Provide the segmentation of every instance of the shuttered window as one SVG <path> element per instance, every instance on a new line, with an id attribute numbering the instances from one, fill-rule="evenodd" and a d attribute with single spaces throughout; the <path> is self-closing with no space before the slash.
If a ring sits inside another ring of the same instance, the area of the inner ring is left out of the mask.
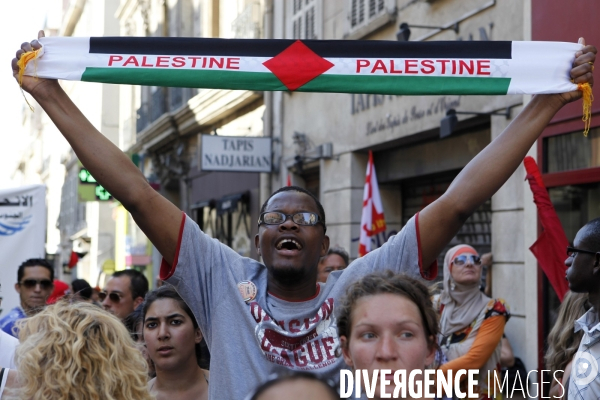
<path id="1" fill-rule="evenodd" d="M 292 8 L 293 13 L 292 18 L 292 33 L 293 39 L 317 39 L 316 24 L 315 20 L 316 18 L 316 0 L 292 0 L 293 5 Z"/>
<path id="2" fill-rule="evenodd" d="M 385 0 L 349 0 L 351 3 L 351 12 L 350 14 L 351 28 L 355 28 L 360 26 L 379 15 L 385 11 Z"/>

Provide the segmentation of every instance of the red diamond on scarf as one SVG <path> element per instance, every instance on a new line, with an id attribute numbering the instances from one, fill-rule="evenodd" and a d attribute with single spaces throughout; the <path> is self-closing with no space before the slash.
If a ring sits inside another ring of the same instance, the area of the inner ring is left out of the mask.
<path id="1" fill-rule="evenodd" d="M 295 90 L 322 74 L 335 65 L 319 56 L 299 40 L 298 40 L 291 45 L 275 57 L 263 63 L 290 91 Z"/>

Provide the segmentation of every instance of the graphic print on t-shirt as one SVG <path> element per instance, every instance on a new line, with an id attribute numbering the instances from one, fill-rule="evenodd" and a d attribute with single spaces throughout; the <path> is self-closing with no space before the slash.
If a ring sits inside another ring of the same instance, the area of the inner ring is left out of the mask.
<path id="1" fill-rule="evenodd" d="M 336 362 L 335 352 L 340 343 L 337 333 L 337 325 L 334 313 L 334 298 L 328 298 L 321 306 L 315 315 L 311 318 L 284 320 L 276 321 L 263 310 L 256 301 L 249 304 L 250 311 L 257 324 L 255 330 L 255 336 L 262 351 L 268 361 L 296 370 L 313 371 L 326 367 Z"/>

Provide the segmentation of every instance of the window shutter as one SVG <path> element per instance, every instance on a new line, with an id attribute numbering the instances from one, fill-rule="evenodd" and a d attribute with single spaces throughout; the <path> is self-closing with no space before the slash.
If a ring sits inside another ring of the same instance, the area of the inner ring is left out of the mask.
<path id="1" fill-rule="evenodd" d="M 359 0 L 352 0 L 351 5 L 351 26 L 354 27 L 358 24 L 358 4 Z"/>
<path id="2" fill-rule="evenodd" d="M 365 20 L 365 2 L 368 0 L 357 0 L 359 1 L 358 8 L 359 6 L 358 13 L 358 24 L 362 24 Z"/>
<path id="3" fill-rule="evenodd" d="M 369 18 L 371 18 L 376 15 L 377 11 L 376 6 L 377 8 L 377 0 L 368 0 L 369 2 Z"/>
<path id="4" fill-rule="evenodd" d="M 357 28 L 380 15 L 385 11 L 385 6 L 386 0 L 348 0 L 351 8 L 349 17 L 351 28 Z"/>
<path id="5" fill-rule="evenodd" d="M 301 16 L 300 16 L 293 21 L 293 38 L 296 39 L 301 39 L 302 24 L 302 20 Z"/>
<path id="6" fill-rule="evenodd" d="M 306 12 L 305 16 L 306 28 L 305 35 L 305 39 L 315 39 L 316 37 L 315 26 L 315 8 L 314 6 L 310 8 Z"/>

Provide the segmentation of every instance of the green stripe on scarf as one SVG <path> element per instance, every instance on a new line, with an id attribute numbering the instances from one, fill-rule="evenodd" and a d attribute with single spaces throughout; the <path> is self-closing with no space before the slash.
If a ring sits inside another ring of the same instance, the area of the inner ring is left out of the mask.
<path id="1" fill-rule="evenodd" d="M 247 90 L 266 91 L 287 91 L 286 87 L 271 73 L 209 70 L 185 70 L 166 69 L 114 68 L 87 68 L 80 79 L 83 81 L 107 83 L 175 87 L 199 87 L 217 89 Z"/>
<path id="2" fill-rule="evenodd" d="M 428 95 L 447 94 L 484 95 L 494 94 L 505 95 L 511 82 L 511 78 L 488 78 L 395 76 L 392 81 L 388 76 L 375 75 L 371 76 L 363 75 L 359 76 L 324 74 L 301 86 L 297 91 L 361 93 L 413 95 L 417 94 Z M 194 87 L 201 83 L 204 88 L 265 91 L 274 90 L 288 90 L 272 73 L 205 70 L 144 69 L 132 68 L 87 68 L 81 77 L 83 81 L 123 84 L 132 84 L 152 86 Z"/>

